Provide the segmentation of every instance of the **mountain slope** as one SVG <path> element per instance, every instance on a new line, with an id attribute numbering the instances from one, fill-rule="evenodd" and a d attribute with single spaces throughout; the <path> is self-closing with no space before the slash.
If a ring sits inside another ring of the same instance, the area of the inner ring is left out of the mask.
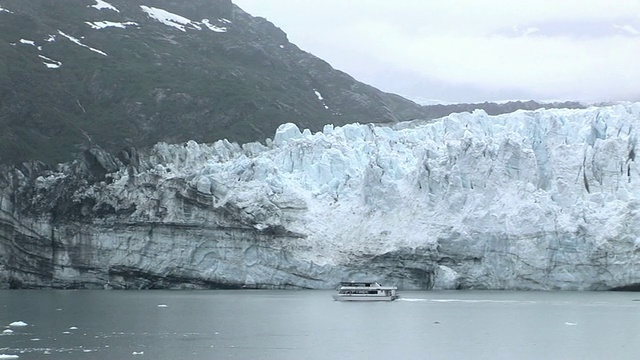
<path id="1" fill-rule="evenodd" d="M 54 162 L 70 160 L 75 153 L 96 145 L 115 151 L 127 146 L 150 146 L 159 141 L 180 142 L 191 140 L 209 142 L 224 138 L 239 142 L 264 140 L 283 122 L 294 122 L 303 127 L 318 130 L 326 123 L 340 125 L 356 121 L 391 122 L 421 117 L 422 107 L 395 95 L 387 94 L 357 81 L 290 43 L 285 33 L 264 19 L 251 16 L 227 0 L 197 0 L 186 2 L 163 0 L 115 0 L 108 3 L 100 0 L 48 0 L 42 1 L 0 0 L 0 124 L 5 130 L 0 136 L 0 162 L 9 163 L 32 159 Z"/>

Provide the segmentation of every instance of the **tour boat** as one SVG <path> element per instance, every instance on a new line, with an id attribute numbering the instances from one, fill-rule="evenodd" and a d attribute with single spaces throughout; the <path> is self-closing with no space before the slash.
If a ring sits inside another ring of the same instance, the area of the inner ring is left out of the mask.
<path id="1" fill-rule="evenodd" d="M 339 301 L 392 301 L 398 298 L 397 291 L 397 287 L 381 286 L 378 282 L 372 281 L 365 281 L 363 282 L 342 282 L 337 294 L 333 294 L 333 299 Z"/>

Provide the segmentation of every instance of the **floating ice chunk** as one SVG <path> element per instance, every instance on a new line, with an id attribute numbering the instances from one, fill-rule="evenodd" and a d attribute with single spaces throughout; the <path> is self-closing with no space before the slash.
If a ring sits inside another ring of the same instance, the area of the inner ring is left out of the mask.
<path id="1" fill-rule="evenodd" d="M 573 326 L 577 325 L 577 323 L 569 322 L 565 322 L 564 324 L 568 326 Z"/>
<path id="2" fill-rule="evenodd" d="M 162 308 L 166 308 L 169 307 L 165 304 L 158 304 L 157 307 Z"/>
<path id="3" fill-rule="evenodd" d="M 73 326 L 68 329 L 72 330 L 76 330 L 79 329 L 75 326 Z"/>
<path id="4" fill-rule="evenodd" d="M 131 353 L 133 354 L 131 355 L 143 355 L 144 353 L 144 351 L 136 352 L 135 351 Z"/>
<path id="5" fill-rule="evenodd" d="M 16 327 L 20 327 L 27 326 L 28 324 L 22 321 L 15 321 L 17 322 L 13 322 L 9 324 L 9 326 Z"/>
<path id="6" fill-rule="evenodd" d="M 18 359 L 19 357 L 18 355 L 2 354 L 0 354 L 0 359 Z"/>
<path id="7" fill-rule="evenodd" d="M 1 333 L 6 334 L 12 334 L 14 331 L 10 329 L 6 329 Z"/>

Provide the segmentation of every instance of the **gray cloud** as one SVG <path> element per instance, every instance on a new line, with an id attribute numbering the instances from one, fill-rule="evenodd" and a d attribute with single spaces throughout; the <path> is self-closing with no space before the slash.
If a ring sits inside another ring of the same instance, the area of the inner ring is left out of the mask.
<path id="1" fill-rule="evenodd" d="M 614 100 L 640 100 L 640 68 L 637 63 L 640 52 L 640 37 L 633 33 L 640 30 L 640 3 L 629 1 L 558 1 L 542 0 L 526 3 L 502 0 L 484 1 L 459 0 L 443 1 L 400 0 L 393 2 L 381 0 L 363 0 L 310 2 L 295 0 L 235 0 L 237 4 L 253 15 L 265 17 L 287 32 L 291 41 L 358 79 L 385 90 L 412 97 L 433 98 L 444 96 L 450 101 L 474 101 L 516 99 L 609 101 Z"/>

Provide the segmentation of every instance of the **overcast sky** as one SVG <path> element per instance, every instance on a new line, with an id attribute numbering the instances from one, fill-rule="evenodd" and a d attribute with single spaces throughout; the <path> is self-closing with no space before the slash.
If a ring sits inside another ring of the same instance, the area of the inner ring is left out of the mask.
<path id="1" fill-rule="evenodd" d="M 265 17 L 287 33 L 290 41 L 307 51 L 329 62 L 332 66 L 382 90 L 401 94 L 411 98 L 434 99 L 449 101 L 489 101 L 519 99 L 604 101 L 627 100 L 640 101 L 640 0 L 539 0 L 526 2 L 510 0 L 339 0 L 308 1 L 304 0 L 232 0 L 251 15 Z"/>

